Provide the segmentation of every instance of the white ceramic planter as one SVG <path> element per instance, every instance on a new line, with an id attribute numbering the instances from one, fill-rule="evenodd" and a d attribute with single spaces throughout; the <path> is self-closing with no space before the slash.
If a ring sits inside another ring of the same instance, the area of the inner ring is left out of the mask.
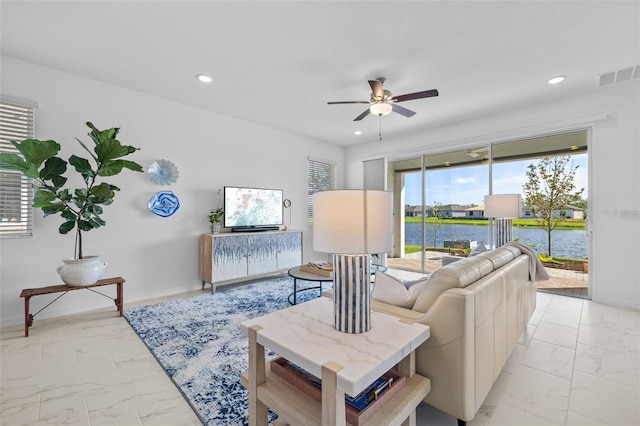
<path id="1" fill-rule="evenodd" d="M 58 267 L 57 270 L 61 278 L 67 285 L 74 286 L 86 286 L 96 283 L 102 276 L 106 268 L 106 264 L 102 261 L 100 256 L 87 256 L 82 259 L 73 259 L 71 258 L 63 259 L 64 264 Z"/>

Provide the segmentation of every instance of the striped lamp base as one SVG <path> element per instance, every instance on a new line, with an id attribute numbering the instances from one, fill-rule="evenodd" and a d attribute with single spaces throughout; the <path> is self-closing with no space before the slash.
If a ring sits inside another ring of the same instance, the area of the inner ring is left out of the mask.
<path id="1" fill-rule="evenodd" d="M 509 242 L 512 241 L 512 219 L 504 218 L 495 218 L 496 230 L 496 247 L 500 247 Z"/>
<path id="2" fill-rule="evenodd" d="M 334 254 L 333 258 L 334 270 L 334 325 L 338 331 L 355 334 L 368 331 L 371 327 L 370 290 L 370 258 L 368 254 L 356 255 Z"/>

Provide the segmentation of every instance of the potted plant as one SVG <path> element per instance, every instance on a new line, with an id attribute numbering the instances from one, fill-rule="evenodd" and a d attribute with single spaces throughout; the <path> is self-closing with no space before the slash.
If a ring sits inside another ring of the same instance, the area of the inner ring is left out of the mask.
<path id="1" fill-rule="evenodd" d="M 211 209 L 207 217 L 211 225 L 211 230 L 214 234 L 218 234 L 221 226 L 220 223 L 224 214 L 224 209 L 220 207 L 213 209 Z"/>
<path id="2" fill-rule="evenodd" d="M 104 226 L 106 222 L 101 218 L 104 206 L 112 204 L 118 187 L 105 182 L 97 183 L 102 178 L 118 175 L 123 169 L 142 172 L 142 166 L 135 162 L 122 159 L 140 148 L 123 145 L 116 139 L 120 128 L 99 130 L 90 122 L 85 123 L 91 130 L 89 135 L 95 145 L 90 150 L 83 142 L 76 138 L 83 149 L 89 153 L 92 161 L 72 154 L 67 161 L 56 156 L 62 147 L 56 141 L 48 140 L 27 139 L 20 142 L 11 142 L 22 155 L 11 153 L 0 153 L 0 168 L 15 170 L 32 179 L 35 190 L 33 207 L 42 209 L 44 216 L 59 214 L 64 221 L 59 228 L 60 234 L 67 234 L 75 228 L 76 234 L 73 258 L 62 260 L 66 263 L 57 269 L 64 282 L 70 285 L 87 285 L 95 283 L 101 276 L 105 266 L 98 256 L 84 256 L 82 233 Z M 71 188 L 66 177 L 67 164 L 71 165 L 82 178 L 84 185 L 75 189 Z M 76 272 L 73 266 L 80 268 L 81 272 Z"/>

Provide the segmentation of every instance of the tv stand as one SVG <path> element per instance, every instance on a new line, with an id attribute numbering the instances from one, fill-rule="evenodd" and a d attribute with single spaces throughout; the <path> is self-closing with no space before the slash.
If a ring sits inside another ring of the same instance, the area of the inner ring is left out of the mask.
<path id="1" fill-rule="evenodd" d="M 276 226 L 248 226 L 246 227 L 233 227 L 231 228 L 231 232 L 252 232 L 273 231 L 278 231 L 280 227 Z"/>
<path id="2" fill-rule="evenodd" d="M 200 274 L 203 290 L 206 283 L 211 283 L 212 294 L 217 286 L 273 274 L 286 271 L 302 263 L 302 231 L 272 231 L 270 232 L 249 232 L 214 234 L 203 234 L 200 238 Z"/>

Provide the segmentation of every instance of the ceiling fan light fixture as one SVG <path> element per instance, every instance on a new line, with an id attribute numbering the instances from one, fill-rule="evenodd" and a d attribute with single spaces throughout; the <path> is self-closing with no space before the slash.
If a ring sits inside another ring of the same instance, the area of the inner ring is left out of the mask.
<path id="1" fill-rule="evenodd" d="M 379 103 L 375 103 L 370 106 L 370 112 L 375 115 L 382 116 L 383 116 L 387 115 L 391 113 L 393 108 L 391 104 L 383 102 Z"/>

